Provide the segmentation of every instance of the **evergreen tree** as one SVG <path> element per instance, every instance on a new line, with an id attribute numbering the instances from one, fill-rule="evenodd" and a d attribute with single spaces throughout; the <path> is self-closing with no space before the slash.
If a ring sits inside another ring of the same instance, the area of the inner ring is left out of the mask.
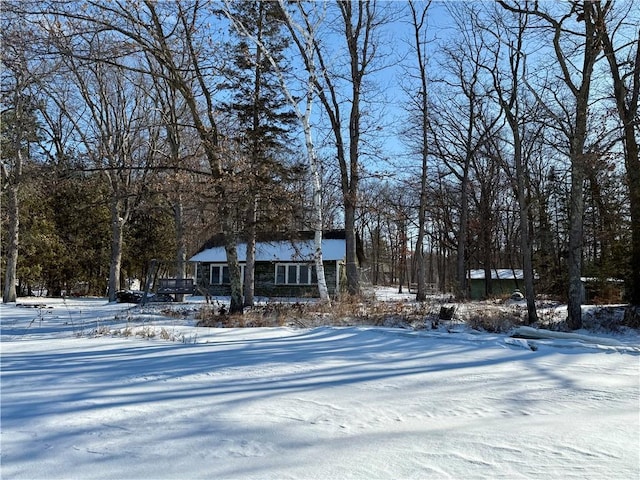
<path id="1" fill-rule="evenodd" d="M 32 98 L 19 89 L 25 88 L 22 73 L 17 69 L 13 71 L 13 90 L 2 91 L 2 111 L 0 121 L 0 138 L 2 157 L 0 163 L 3 212 L 3 238 L 2 245 L 4 264 L 4 278 L 3 303 L 15 302 L 17 297 L 16 286 L 18 271 L 18 258 L 20 223 L 20 201 L 25 180 L 24 170 L 30 160 L 31 146 L 38 138 L 38 125 Z M 5 222 L 7 232 L 4 236 Z"/>
<path id="2" fill-rule="evenodd" d="M 233 3 L 231 14 L 235 21 L 243 26 L 243 33 L 232 30 L 234 42 L 229 47 L 231 58 L 223 87 L 231 92 L 231 98 L 222 107 L 236 125 L 235 141 L 230 142 L 229 149 L 234 151 L 236 160 L 233 168 L 238 170 L 242 179 L 238 197 L 244 218 L 245 234 L 248 243 L 244 283 L 245 305 L 252 305 L 253 299 L 255 240 L 261 223 L 265 230 L 274 230 L 274 224 L 264 225 L 267 220 L 279 220 L 277 225 L 282 225 L 282 212 L 271 210 L 267 212 L 264 208 L 270 205 L 286 206 L 286 192 L 280 186 L 285 185 L 292 172 L 281 159 L 287 148 L 290 127 L 296 119 L 292 109 L 281 89 L 279 79 L 264 49 L 268 49 L 270 56 L 280 65 L 280 72 L 286 71 L 285 57 L 288 41 L 283 34 L 282 12 L 277 2 L 266 1 Z M 249 40 L 247 33 L 255 41 Z"/>
<path id="3" fill-rule="evenodd" d="M 109 191 L 104 176 L 97 173 L 69 173 L 76 167 L 70 166 L 66 167 L 58 165 L 57 171 L 52 172 L 49 180 L 45 187 L 50 197 L 50 209 L 59 239 L 65 249 L 66 254 L 64 259 L 66 275 L 62 278 L 61 283 L 68 292 L 95 295 L 104 295 L 107 289 L 111 248 L 110 214 L 108 206 Z M 51 265 L 47 268 L 54 273 L 56 265 Z"/>

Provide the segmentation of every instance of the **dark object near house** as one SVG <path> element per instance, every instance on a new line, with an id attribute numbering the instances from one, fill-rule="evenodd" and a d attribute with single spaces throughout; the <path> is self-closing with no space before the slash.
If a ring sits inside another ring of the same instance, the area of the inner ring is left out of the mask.
<path id="1" fill-rule="evenodd" d="M 517 289 L 512 293 L 511 298 L 512 300 L 516 300 L 516 301 L 525 299 L 524 298 L 524 295 L 521 293 L 519 289 Z"/>
<path id="2" fill-rule="evenodd" d="M 195 289 L 194 280 L 191 278 L 180 279 L 174 278 L 162 278 L 158 280 L 157 294 L 193 294 Z"/>
<path id="3" fill-rule="evenodd" d="M 164 303 L 165 302 L 172 302 L 175 300 L 174 299 L 171 295 L 162 293 L 149 293 L 146 301 L 147 303 L 152 302 Z"/>
<path id="4" fill-rule="evenodd" d="M 124 290 L 116 293 L 116 299 L 118 303 L 127 303 L 140 304 L 144 296 L 144 292 L 135 290 Z M 160 293 L 156 294 L 152 293 L 148 293 L 146 301 L 147 303 L 154 302 L 174 302 L 173 298 L 169 295 Z"/>
<path id="5" fill-rule="evenodd" d="M 118 291 L 116 294 L 116 299 L 118 303 L 134 303 L 136 304 L 141 302 L 144 292 L 140 291 L 128 290 Z"/>

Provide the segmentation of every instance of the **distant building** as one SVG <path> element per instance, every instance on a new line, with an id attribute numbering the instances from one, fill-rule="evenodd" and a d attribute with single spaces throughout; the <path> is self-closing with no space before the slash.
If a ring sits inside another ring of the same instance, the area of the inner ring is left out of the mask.
<path id="1" fill-rule="evenodd" d="M 524 278 L 522 269 L 491 269 L 491 276 L 492 295 L 498 296 L 511 295 L 517 289 L 524 293 Z M 486 298 L 486 288 L 485 273 L 484 269 L 469 270 L 468 275 L 470 290 L 470 298 L 477 300 Z"/>
<path id="2" fill-rule="evenodd" d="M 625 285 L 624 280 L 615 278 L 581 277 L 582 286 L 581 299 L 582 303 L 605 304 L 615 304 L 624 302 L 625 294 Z"/>

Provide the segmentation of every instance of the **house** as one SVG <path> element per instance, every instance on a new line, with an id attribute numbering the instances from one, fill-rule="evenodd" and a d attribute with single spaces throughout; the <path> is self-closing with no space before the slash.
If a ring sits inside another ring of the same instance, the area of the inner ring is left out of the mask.
<path id="1" fill-rule="evenodd" d="M 314 242 L 310 237 L 299 240 L 277 240 L 256 242 L 254 292 L 255 296 L 276 297 L 318 297 L 318 292 L 316 268 L 313 260 Z M 189 260 L 196 264 L 196 284 L 198 289 L 214 296 L 230 296 L 230 286 L 228 265 L 224 246 L 218 245 L 203 249 Z M 326 281 L 329 294 L 336 294 L 340 289 L 344 274 L 344 264 L 346 253 L 346 241 L 343 234 L 327 234 L 322 243 L 323 261 Z M 238 243 L 237 254 L 243 280 L 246 260 L 247 247 L 246 243 Z"/>
<path id="2" fill-rule="evenodd" d="M 624 280 L 615 278 L 581 277 L 582 286 L 581 293 L 581 303 L 609 304 L 622 303 L 625 297 L 625 285 Z"/>
<path id="3" fill-rule="evenodd" d="M 507 295 L 512 293 L 517 289 L 521 290 L 524 294 L 524 278 L 522 269 L 491 269 L 491 276 L 492 295 L 499 296 Z M 476 300 L 486 298 L 486 290 L 485 273 L 484 269 L 473 269 L 468 271 L 469 287 L 469 292 L 470 298 Z"/>

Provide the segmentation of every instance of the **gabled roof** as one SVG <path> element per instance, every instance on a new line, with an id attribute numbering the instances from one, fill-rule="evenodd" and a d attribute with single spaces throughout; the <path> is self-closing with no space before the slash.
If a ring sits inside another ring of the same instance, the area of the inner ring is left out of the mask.
<path id="1" fill-rule="evenodd" d="M 504 280 L 506 279 L 511 280 L 515 279 L 520 280 L 524 278 L 522 269 L 491 269 L 491 278 L 495 280 L 499 279 Z M 485 273 L 484 269 L 473 269 L 469 271 L 469 279 L 474 280 L 485 280 Z"/>
<path id="2" fill-rule="evenodd" d="M 283 241 L 261 242 L 256 242 L 256 261 L 313 261 L 314 242 L 310 240 L 303 240 L 301 241 Z M 322 242 L 322 253 L 324 261 L 333 261 L 345 259 L 346 245 L 345 239 L 324 239 Z M 226 263 L 226 253 L 223 246 L 217 246 L 203 250 L 190 258 L 190 262 L 215 262 Z M 237 247 L 238 262 L 246 262 L 246 243 L 240 243 Z"/>

